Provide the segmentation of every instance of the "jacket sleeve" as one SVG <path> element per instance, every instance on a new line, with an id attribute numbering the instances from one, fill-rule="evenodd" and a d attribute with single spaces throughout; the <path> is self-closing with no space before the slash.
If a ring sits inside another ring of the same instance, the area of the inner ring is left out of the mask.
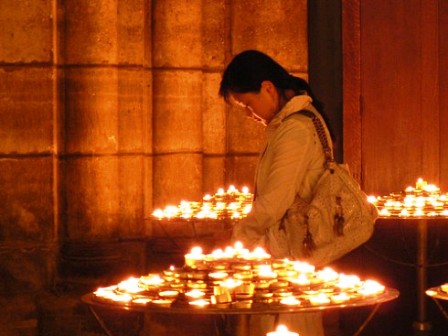
<path id="1" fill-rule="evenodd" d="M 262 239 L 269 228 L 274 225 L 278 224 L 294 201 L 295 196 L 305 177 L 310 166 L 311 154 L 315 149 L 314 129 L 311 123 L 301 121 L 292 118 L 282 124 L 269 139 L 265 152 L 260 158 L 258 170 L 256 195 L 251 212 L 248 216 L 235 225 L 233 232 L 233 240 L 242 242 L 246 247 L 251 248 L 263 244 Z"/>

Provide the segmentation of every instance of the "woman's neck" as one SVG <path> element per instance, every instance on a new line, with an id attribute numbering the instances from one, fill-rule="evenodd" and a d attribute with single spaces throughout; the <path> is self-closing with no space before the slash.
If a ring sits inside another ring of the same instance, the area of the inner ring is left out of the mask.
<path id="1" fill-rule="evenodd" d="M 285 91 L 284 92 L 282 95 L 279 95 L 279 108 L 278 112 L 280 112 L 287 102 L 293 98 L 296 94 L 294 90 L 290 89 L 289 89 Z"/>

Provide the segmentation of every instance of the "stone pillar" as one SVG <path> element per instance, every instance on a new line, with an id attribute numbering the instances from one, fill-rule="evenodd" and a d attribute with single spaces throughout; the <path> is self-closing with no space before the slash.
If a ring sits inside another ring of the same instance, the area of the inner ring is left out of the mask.
<path id="1" fill-rule="evenodd" d="M 51 0 L 20 1 L 10 0 L 1 0 L 0 5 L 0 187 L 0 270 L 1 274 L 0 319 L 2 333 L 10 335 L 33 333 L 37 315 L 33 300 L 34 294 L 49 284 L 55 273 L 57 212 L 55 208 L 57 201 L 57 165 L 55 136 L 57 129 L 56 116 L 58 107 L 56 94 L 57 74 L 53 54 L 53 34 L 54 14 Z"/>
<path id="2" fill-rule="evenodd" d="M 103 0 L 70 0 L 65 2 L 64 7 L 63 66 L 65 74 L 65 107 L 63 144 L 62 197 L 62 215 L 65 220 L 65 237 L 72 240 L 83 239 L 113 239 L 145 234 L 144 214 L 151 205 L 151 131 L 151 111 L 150 96 L 151 74 L 148 69 L 149 59 L 147 35 L 148 23 L 148 6 L 144 0 L 136 0 L 128 2 Z"/>
<path id="3" fill-rule="evenodd" d="M 154 145 L 154 207 L 162 207 L 168 204 L 177 204 L 183 199 L 200 199 L 202 195 L 202 156 L 203 148 L 202 125 L 202 112 L 201 108 L 203 80 L 202 63 L 202 45 L 201 41 L 202 31 L 202 1 L 198 0 L 180 2 L 175 0 L 154 1 L 153 51 L 153 69 Z"/>
<path id="4" fill-rule="evenodd" d="M 226 39 L 227 33 L 227 13 L 226 0 L 218 0 L 211 2 L 207 1 L 203 2 L 202 15 L 202 44 L 203 52 L 202 61 L 204 69 L 203 78 L 203 88 L 202 92 L 203 96 L 201 107 L 202 111 L 202 122 L 204 151 L 203 164 L 203 193 L 208 193 L 212 194 L 216 192 L 218 188 L 226 186 L 226 171 L 225 167 L 226 155 L 226 129 L 227 119 L 225 105 L 223 101 L 219 98 L 218 93 L 222 70 L 225 63 L 226 49 L 228 42 Z"/>

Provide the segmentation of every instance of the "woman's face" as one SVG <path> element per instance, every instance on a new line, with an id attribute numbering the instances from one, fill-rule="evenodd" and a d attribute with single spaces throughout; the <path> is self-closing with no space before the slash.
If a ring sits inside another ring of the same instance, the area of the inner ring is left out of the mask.
<path id="1" fill-rule="evenodd" d="M 278 106 L 279 106 L 278 94 L 274 85 L 269 81 L 263 81 L 259 92 L 237 93 L 231 93 L 231 98 L 234 104 L 244 109 L 247 116 L 254 119 L 262 124 L 267 125 L 273 118 L 279 110 Z"/>

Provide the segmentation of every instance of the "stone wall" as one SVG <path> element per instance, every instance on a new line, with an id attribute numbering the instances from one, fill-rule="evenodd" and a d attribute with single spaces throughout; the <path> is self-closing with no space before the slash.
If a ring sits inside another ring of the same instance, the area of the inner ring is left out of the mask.
<path id="1" fill-rule="evenodd" d="M 31 1 L 1 0 L 0 6 L 0 268 L 1 314 L 5 335 L 48 335 L 52 327 L 60 335 L 84 335 L 72 312 L 78 293 L 126 274 L 146 272 L 154 262 L 147 257 L 147 238 L 151 237 L 151 227 L 148 220 L 153 208 L 186 199 L 193 200 L 226 184 L 252 185 L 252 176 L 263 134 L 262 128 L 226 107 L 217 94 L 221 71 L 233 55 L 245 49 L 256 48 L 269 53 L 298 75 L 307 76 L 307 0 L 285 0 L 252 1 L 248 0 L 152 0 L 35 0 Z M 71 317 L 63 320 L 68 327 L 77 324 L 77 329 L 63 331 L 41 316 L 51 316 L 58 311 Z"/>

